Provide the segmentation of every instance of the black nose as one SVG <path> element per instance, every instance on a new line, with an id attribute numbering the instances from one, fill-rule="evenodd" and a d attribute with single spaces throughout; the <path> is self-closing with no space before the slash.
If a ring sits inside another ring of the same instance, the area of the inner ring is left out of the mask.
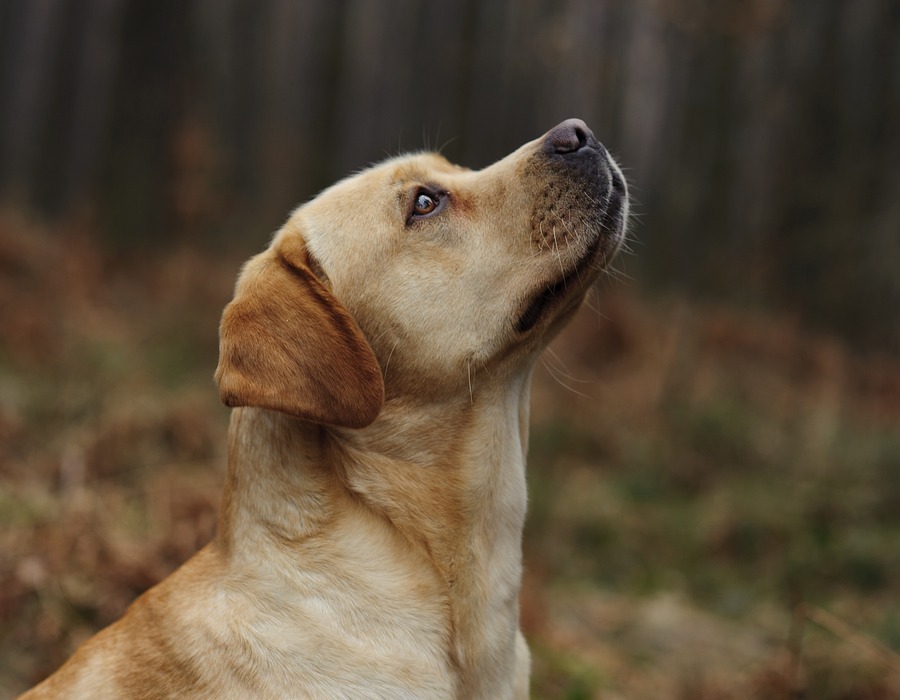
<path id="1" fill-rule="evenodd" d="M 577 119 L 568 119 L 550 130 L 545 137 L 545 149 L 558 154 L 564 154 L 576 152 L 586 146 L 596 148 L 598 142 L 583 120 Z"/>

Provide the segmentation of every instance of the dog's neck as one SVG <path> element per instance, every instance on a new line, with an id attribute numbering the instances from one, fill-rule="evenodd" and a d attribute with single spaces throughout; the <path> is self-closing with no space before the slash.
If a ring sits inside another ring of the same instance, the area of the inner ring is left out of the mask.
<path id="1" fill-rule="evenodd" d="M 459 398 L 454 405 L 410 405 L 402 399 L 389 399 L 375 424 L 360 431 L 325 429 L 266 411 L 239 409 L 233 413 L 229 447 L 229 481 L 241 482 L 240 488 L 226 487 L 218 540 L 230 556 L 250 556 L 263 549 L 263 539 L 292 542 L 329 537 L 336 512 L 347 512 L 333 506 L 349 498 L 374 514 L 405 540 L 423 567 L 430 568 L 447 594 L 452 663 L 458 665 L 462 687 L 470 697 L 491 695 L 469 687 L 471 679 L 491 679 L 514 662 L 514 647 L 518 621 L 518 597 L 521 575 L 521 540 L 526 508 L 525 461 L 531 371 L 515 379 Z M 246 421 L 255 422 L 252 431 L 238 425 Z"/>
<path id="2" fill-rule="evenodd" d="M 518 380 L 467 395 L 449 410 L 447 406 L 387 406 L 383 429 L 359 433 L 348 444 L 346 484 L 371 508 L 381 513 L 420 550 L 446 585 L 455 644 L 455 662 L 459 664 L 464 688 L 461 697 L 492 697 L 491 693 L 467 686 L 471 678 L 486 679 L 511 664 L 519 614 L 518 600 L 522 562 L 521 543 L 527 500 L 525 480 L 530 371 Z M 394 412 L 403 419 L 395 422 L 390 416 Z M 410 499 L 410 489 L 419 491 Z"/>

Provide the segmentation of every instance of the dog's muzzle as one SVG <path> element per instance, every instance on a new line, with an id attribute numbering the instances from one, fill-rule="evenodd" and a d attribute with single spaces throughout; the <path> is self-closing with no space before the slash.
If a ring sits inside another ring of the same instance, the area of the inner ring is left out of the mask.
<path id="1" fill-rule="evenodd" d="M 556 126 L 545 135 L 536 159 L 549 177 L 546 185 L 535 204 L 532 220 L 533 241 L 541 248 L 551 243 L 558 248 L 569 244 L 579 237 L 590 238 L 593 233 L 605 239 L 601 244 L 610 259 L 617 249 L 624 229 L 624 219 L 627 191 L 624 179 L 604 148 L 584 122 L 578 119 L 569 119 Z"/>
<path id="2" fill-rule="evenodd" d="M 577 280 L 594 279 L 590 271 L 602 269 L 613 259 L 624 238 L 627 213 L 627 188 L 623 176 L 602 145 L 582 120 L 568 119 L 547 132 L 532 158 L 529 170 L 543 182 L 535 199 L 531 216 L 531 241 L 536 251 L 554 253 L 558 256 L 565 250 L 570 264 L 555 280 L 539 289 L 520 317 L 516 326 L 519 333 L 529 331 L 568 290 L 579 287 Z"/>

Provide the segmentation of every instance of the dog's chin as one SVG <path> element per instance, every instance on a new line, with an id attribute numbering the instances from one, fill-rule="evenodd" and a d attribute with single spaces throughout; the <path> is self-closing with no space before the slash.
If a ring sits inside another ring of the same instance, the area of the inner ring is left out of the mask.
<path id="1" fill-rule="evenodd" d="M 571 271 L 537 293 L 516 322 L 516 331 L 520 334 L 527 333 L 537 326 L 539 322 L 548 317 L 557 309 L 564 305 L 566 300 L 575 296 L 577 290 L 581 290 L 585 287 L 578 270 L 583 266 L 579 263 Z"/>
<path id="2" fill-rule="evenodd" d="M 531 297 L 523 312 L 519 316 L 515 326 L 516 332 L 521 335 L 526 334 L 544 321 L 565 311 L 573 301 L 577 303 L 598 274 L 614 256 L 621 242 L 621 233 L 611 236 L 601 232 L 590 245 L 588 249 L 570 269 L 549 283 L 540 287 Z"/>

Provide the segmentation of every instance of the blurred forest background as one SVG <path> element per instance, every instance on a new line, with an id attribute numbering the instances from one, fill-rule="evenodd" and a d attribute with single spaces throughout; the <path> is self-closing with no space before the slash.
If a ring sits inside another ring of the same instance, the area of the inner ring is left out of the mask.
<path id="1" fill-rule="evenodd" d="M 535 385 L 523 622 L 535 652 L 535 698 L 812 698 L 826 700 L 900 697 L 900 2 L 882 0 L 0 0 L 0 697 L 11 696 L 46 675 L 92 631 L 116 618 L 132 598 L 182 562 L 212 535 L 222 478 L 225 422 L 211 379 L 216 359 L 216 326 L 241 260 L 262 248 L 289 210 L 341 176 L 398 151 L 437 147 L 451 160 L 474 168 L 489 164 L 568 117 L 582 117 L 625 167 L 637 202 L 630 254 L 549 355 Z"/>

